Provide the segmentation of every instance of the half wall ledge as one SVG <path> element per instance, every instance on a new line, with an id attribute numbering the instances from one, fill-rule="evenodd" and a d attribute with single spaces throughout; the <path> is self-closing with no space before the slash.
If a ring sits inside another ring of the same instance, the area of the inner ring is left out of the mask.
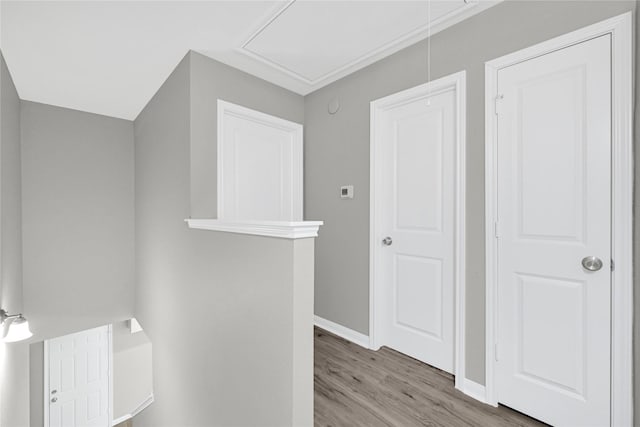
<path id="1" fill-rule="evenodd" d="M 289 239 L 300 239 L 317 237 L 319 228 L 324 223 L 321 221 L 298 221 L 294 222 L 278 221 L 230 221 L 214 219 L 184 219 L 190 229 L 198 229 L 234 233 Z"/>

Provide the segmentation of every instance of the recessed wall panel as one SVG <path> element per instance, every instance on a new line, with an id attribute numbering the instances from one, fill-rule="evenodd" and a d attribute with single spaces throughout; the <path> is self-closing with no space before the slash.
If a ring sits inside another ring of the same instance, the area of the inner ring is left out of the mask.
<path id="1" fill-rule="evenodd" d="M 279 220 L 287 216 L 287 201 L 291 199 L 291 137 L 289 133 L 275 128 L 230 117 L 227 118 L 228 138 L 225 142 L 227 154 L 231 154 L 233 167 L 233 179 L 226 181 L 225 193 L 234 206 L 228 206 L 234 214 L 235 219 L 246 220 Z"/>

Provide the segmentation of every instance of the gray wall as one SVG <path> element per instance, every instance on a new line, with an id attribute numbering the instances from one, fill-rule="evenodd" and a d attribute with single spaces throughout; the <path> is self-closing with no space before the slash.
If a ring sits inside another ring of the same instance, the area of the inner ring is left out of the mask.
<path id="1" fill-rule="evenodd" d="M 22 134 L 23 234 L 25 310 L 32 313 L 29 319 L 37 339 L 51 338 L 133 317 L 134 277 L 134 151 L 133 122 L 46 105 L 22 101 Z"/>
<path id="2" fill-rule="evenodd" d="M 298 427 L 305 426 L 312 426 L 314 417 L 314 335 L 313 330 L 314 292 L 314 253 L 315 239 L 294 240 L 293 247 L 292 319 L 293 327 L 292 331 L 293 361 L 292 372 L 293 380 L 292 393 L 293 401 L 292 426 Z"/>
<path id="3" fill-rule="evenodd" d="M 315 313 L 320 316 L 363 333 L 368 334 L 369 298 L 369 103 L 375 99 L 427 82 L 427 42 L 423 41 L 336 82 L 305 97 L 305 214 L 307 218 L 321 218 L 325 223 L 316 245 Z M 467 325 L 467 376 L 476 382 L 484 383 L 484 320 L 485 316 L 484 249 L 484 62 L 635 8 L 635 1 L 517 1 L 503 3 L 433 36 L 431 40 L 433 79 L 467 69 L 467 258 Z M 338 195 L 339 185 L 355 184 L 355 199 L 342 201 Z M 341 101 L 341 110 L 335 115 L 328 115 L 326 104 L 335 96 Z"/>
<path id="4" fill-rule="evenodd" d="M 30 406 L 30 427 L 42 427 L 44 424 L 44 367 L 44 347 L 41 341 L 30 345 L 29 362 L 29 384 Z"/>
<path id="5" fill-rule="evenodd" d="M 131 334 L 127 321 L 114 323 L 112 327 L 113 337 L 113 411 L 114 419 L 131 414 L 153 394 L 152 361 L 152 344 L 144 331 Z"/>
<path id="6" fill-rule="evenodd" d="M 12 314 L 23 311 L 21 217 L 21 172 L 20 149 L 20 102 L 13 82 L 3 57 L 0 53 L 0 254 L 0 307 L 8 311 Z M 28 368 L 29 352 L 29 345 L 23 342 L 8 344 L 0 343 L 0 426 L 11 427 L 27 426 L 29 422 L 29 372 Z M 25 311 L 27 318 L 29 313 Z"/>
<path id="7" fill-rule="evenodd" d="M 214 198 L 216 193 L 192 191 L 192 180 L 198 180 L 198 173 L 192 167 L 190 135 L 210 135 L 211 129 L 198 129 L 202 124 L 197 118 L 215 122 L 214 100 L 223 92 L 226 100 L 279 115 L 289 120 L 302 122 L 303 99 L 241 72 L 228 72 L 227 67 L 195 54 L 188 54 L 135 121 L 136 199 L 136 255 L 137 263 L 136 316 L 152 341 L 155 403 L 136 418 L 136 426 L 271 425 L 276 426 L 291 425 L 293 419 L 294 363 L 293 338 L 293 284 L 299 282 L 292 268 L 296 247 L 292 241 L 277 239 L 188 229 L 183 220 L 191 215 L 191 205 L 203 203 L 202 198 Z M 311 336 L 312 295 L 308 295 L 308 332 Z M 215 137 L 194 142 L 198 151 L 200 144 L 217 144 Z M 211 99 L 190 99 L 194 92 Z M 207 166 L 215 170 L 215 159 L 209 158 Z M 261 99 L 266 90 L 269 94 L 269 100 Z M 306 284 L 311 289 L 311 276 Z"/>
<path id="8" fill-rule="evenodd" d="M 32 427 L 43 425 L 43 340 L 127 319 L 133 316 L 134 296 L 134 153 L 133 122 L 36 103 L 21 101 L 22 146 L 24 290 L 25 309 L 34 335 L 30 357 L 24 358 L 30 367 L 29 389 Z"/>
<path id="9" fill-rule="evenodd" d="M 217 161 L 217 100 L 220 99 L 300 123 L 304 122 L 304 112 L 303 97 L 293 93 L 197 53 L 191 52 L 191 87 L 190 91 L 191 103 L 191 215 L 195 218 L 217 218 L 217 170 L 215 166 Z"/>

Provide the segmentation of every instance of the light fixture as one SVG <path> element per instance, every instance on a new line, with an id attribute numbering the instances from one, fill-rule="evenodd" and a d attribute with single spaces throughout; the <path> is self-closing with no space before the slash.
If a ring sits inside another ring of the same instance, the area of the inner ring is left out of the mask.
<path id="1" fill-rule="evenodd" d="M 30 331 L 28 321 L 20 314 L 12 315 L 8 315 L 6 311 L 0 309 L 0 325 L 3 329 L 7 327 L 7 332 L 2 341 L 7 343 L 21 341 L 29 338 L 32 336 L 32 332 Z"/>

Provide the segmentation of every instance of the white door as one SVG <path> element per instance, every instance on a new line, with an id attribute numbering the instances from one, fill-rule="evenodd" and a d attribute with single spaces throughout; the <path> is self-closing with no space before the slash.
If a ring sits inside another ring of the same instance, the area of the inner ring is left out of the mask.
<path id="1" fill-rule="evenodd" d="M 378 335 L 380 343 L 448 372 L 454 371 L 454 321 L 455 193 L 455 171 L 457 131 L 457 100 L 455 86 L 444 90 L 427 91 L 410 102 L 402 102 L 377 114 L 375 127 L 379 140 L 376 198 L 378 202 L 376 213 L 379 218 L 377 241 L 380 256 L 377 271 L 380 291 L 377 317 L 381 317 Z"/>
<path id="2" fill-rule="evenodd" d="M 110 331 L 109 326 L 105 326 L 61 337 L 47 341 L 48 353 L 48 369 L 49 373 L 48 388 L 45 392 L 48 398 L 47 408 L 50 427 L 110 427 L 110 383 L 109 379 L 110 371 Z"/>
<path id="3" fill-rule="evenodd" d="M 498 117 L 498 332 L 496 376 L 499 402 L 556 426 L 604 426 L 610 423 L 610 336 L 611 273 L 610 269 L 611 223 L 611 35 L 606 35 L 502 69 L 498 73 L 497 113 Z M 594 256 L 602 262 L 601 268 L 591 271 L 581 263 Z"/>

